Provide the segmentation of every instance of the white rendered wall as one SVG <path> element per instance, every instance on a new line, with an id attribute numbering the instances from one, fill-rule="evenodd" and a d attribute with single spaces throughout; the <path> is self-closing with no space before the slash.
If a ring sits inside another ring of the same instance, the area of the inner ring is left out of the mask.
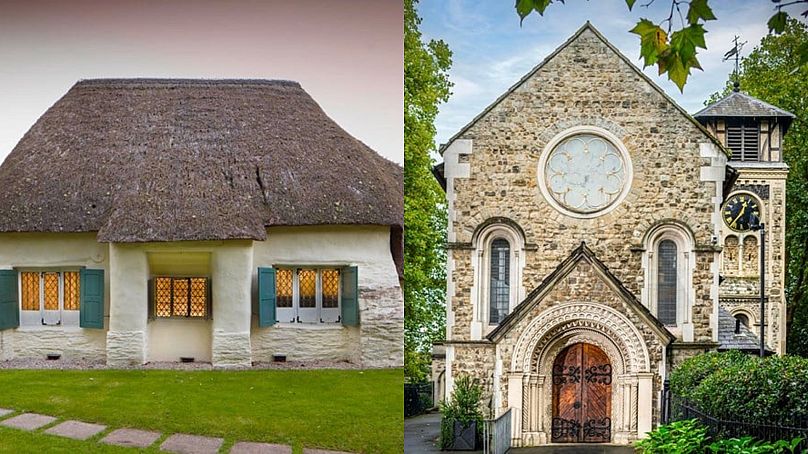
<path id="1" fill-rule="evenodd" d="M 95 233 L 1 233 L 0 238 L 0 269 L 12 269 L 16 267 L 49 267 L 53 268 L 81 266 L 92 269 L 104 269 L 107 276 L 109 272 L 109 258 L 107 245 L 97 243 Z M 104 360 L 106 356 L 106 331 L 102 329 L 86 329 L 75 327 L 43 326 L 32 326 L 0 331 L 0 361 L 15 358 L 44 358 L 47 353 L 57 353 L 68 359 L 81 359 Z M 105 326 L 108 326 L 109 304 L 109 283 L 107 279 L 105 293 Z"/>
<path id="2" fill-rule="evenodd" d="M 180 356 L 191 356 L 200 361 L 211 361 L 215 367 L 249 366 L 251 361 L 250 348 L 250 294 L 252 271 L 252 241 L 235 240 L 231 241 L 198 241 L 155 243 L 111 244 L 111 278 L 112 308 L 107 357 L 109 365 L 137 364 L 150 361 L 178 361 Z M 154 275 L 173 275 L 210 275 L 213 301 L 212 320 L 184 319 L 148 319 L 148 281 Z"/>
<path id="3" fill-rule="evenodd" d="M 268 328 L 259 328 L 254 323 L 252 333 L 253 357 L 255 361 L 271 361 L 273 354 L 286 354 L 288 360 L 310 360 L 351 361 L 366 367 L 403 367 L 403 296 L 394 262 L 390 250 L 390 228 L 383 226 L 314 226 L 310 227 L 275 227 L 267 229 L 268 239 L 262 242 L 254 241 L 253 282 L 257 282 L 257 267 L 265 267 L 317 265 L 322 266 L 358 266 L 360 322 L 359 328 L 330 325 L 279 324 Z M 253 284 L 253 298 L 257 295 L 257 284 Z"/>

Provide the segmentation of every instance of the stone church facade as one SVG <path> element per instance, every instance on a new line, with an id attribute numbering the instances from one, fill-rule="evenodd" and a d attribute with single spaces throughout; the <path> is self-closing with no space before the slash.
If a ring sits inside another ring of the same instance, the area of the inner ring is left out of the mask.
<path id="1" fill-rule="evenodd" d="M 752 170 L 735 170 L 727 137 L 715 132 L 717 120 L 691 117 L 588 23 L 440 148 L 444 161 L 434 171 L 445 189 L 448 204 L 447 339 L 435 348 L 433 371 L 442 397 L 450 395 L 456 377 L 470 374 L 484 386 L 485 403 L 495 418 L 511 409 L 513 442 L 517 447 L 559 442 L 629 443 L 653 428 L 659 420 L 661 387 L 672 366 L 686 356 L 721 347 L 726 339 L 753 349 L 755 320 L 746 308 L 755 304 L 747 297 L 742 310 L 733 306 L 739 297 L 755 296 L 737 283 L 754 281 L 751 268 L 743 268 L 734 281 L 725 279 L 722 270 L 732 266 L 722 255 L 724 241 L 734 234 L 741 243 L 752 235 L 729 229 L 722 213 L 750 205 L 746 198 L 731 209 L 725 202 L 740 189 L 759 198 L 763 218 L 770 225 L 767 288 L 772 325 L 767 322 L 769 347 L 782 353 L 785 338 L 782 290 L 785 164 L 748 163 Z M 769 187 L 766 200 L 747 187 Z M 731 326 L 736 331 L 722 334 L 720 327 Z"/>

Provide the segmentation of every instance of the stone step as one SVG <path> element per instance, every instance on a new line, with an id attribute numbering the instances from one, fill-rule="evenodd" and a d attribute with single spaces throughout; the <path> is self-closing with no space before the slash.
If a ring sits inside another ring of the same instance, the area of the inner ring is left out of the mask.
<path id="1" fill-rule="evenodd" d="M 634 447 L 623 445 L 597 444 L 551 444 L 542 446 L 521 448 L 514 448 L 509 452 L 516 454 L 635 454 Z"/>

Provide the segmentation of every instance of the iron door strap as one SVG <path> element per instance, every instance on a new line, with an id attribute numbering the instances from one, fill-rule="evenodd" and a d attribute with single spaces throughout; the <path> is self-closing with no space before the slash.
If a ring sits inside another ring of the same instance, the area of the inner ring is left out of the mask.
<path id="1" fill-rule="evenodd" d="M 612 380 L 612 369 L 610 364 L 603 364 L 599 365 L 594 365 L 586 369 L 584 375 L 585 380 L 589 383 L 611 384 Z"/>
<path id="2" fill-rule="evenodd" d="M 554 365 L 552 377 L 554 385 L 560 385 L 570 383 L 575 384 L 581 381 L 581 366 L 574 366 Z"/>

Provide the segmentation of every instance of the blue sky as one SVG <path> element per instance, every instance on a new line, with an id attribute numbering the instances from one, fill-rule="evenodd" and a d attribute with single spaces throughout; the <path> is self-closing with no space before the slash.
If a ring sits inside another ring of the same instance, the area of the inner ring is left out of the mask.
<path id="1" fill-rule="evenodd" d="M 657 23 L 666 18 L 671 4 L 669 0 L 656 0 L 650 7 L 641 7 L 649 0 L 639 0 L 630 14 L 624 0 L 568 0 L 565 5 L 551 5 L 542 17 L 534 13 L 525 20 L 521 28 L 512 0 L 421 0 L 418 9 L 423 20 L 421 30 L 425 39 L 443 39 L 453 52 L 453 65 L 449 77 L 454 84 L 452 98 L 441 107 L 436 123 L 437 131 L 436 143 L 443 143 L 563 42 L 588 20 L 613 44 L 639 66 L 639 37 L 628 32 L 640 18 L 647 18 Z M 705 71 L 694 70 L 682 94 L 666 76 L 658 76 L 656 67 L 646 68 L 644 72 L 690 113 L 700 110 L 709 95 L 721 89 L 734 66 L 732 62 L 722 62 L 723 54 L 730 49 L 735 35 L 748 42 L 741 54 L 746 55 L 767 32 L 766 21 L 774 13 L 773 4 L 768 0 L 752 0 L 744 1 L 710 0 L 716 19 L 705 25 L 707 50 L 700 49 L 699 60 Z M 798 16 L 801 9 L 789 9 L 793 16 Z"/>

